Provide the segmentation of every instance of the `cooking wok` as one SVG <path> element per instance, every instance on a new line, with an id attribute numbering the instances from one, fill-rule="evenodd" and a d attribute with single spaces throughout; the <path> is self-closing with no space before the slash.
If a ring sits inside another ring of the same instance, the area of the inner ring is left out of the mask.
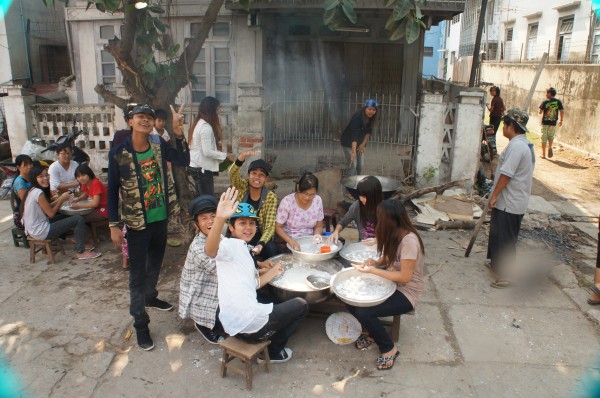
<path id="1" fill-rule="evenodd" d="M 400 181 L 386 177 L 379 176 L 375 176 L 380 182 L 382 186 L 383 195 L 384 199 L 389 199 L 396 191 L 401 185 Z M 342 184 L 346 189 L 355 199 L 359 198 L 357 187 L 358 182 L 368 175 L 357 175 L 348 177 L 342 180 Z"/>

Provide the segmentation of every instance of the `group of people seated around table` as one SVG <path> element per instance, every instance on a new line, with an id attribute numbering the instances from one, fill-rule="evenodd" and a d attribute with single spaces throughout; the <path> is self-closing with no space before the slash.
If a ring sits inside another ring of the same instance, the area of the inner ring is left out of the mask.
<path id="1" fill-rule="evenodd" d="M 86 164 L 79 164 L 71 159 L 72 149 L 68 144 L 57 149 L 57 160 L 48 167 L 37 161 L 34 162 L 30 156 L 22 154 L 16 157 L 15 162 L 19 173 L 13 184 L 14 211 L 13 218 L 16 227 L 24 230 L 29 238 L 38 240 L 61 239 L 66 243 L 75 243 L 75 258 L 82 260 L 94 259 L 102 255 L 94 246 L 85 244 L 86 223 L 107 220 L 107 188 L 95 175 L 91 168 Z M 84 216 L 80 215 L 68 215 L 60 213 L 61 208 L 69 204 L 70 210 L 87 209 L 94 209 Z M 74 239 L 68 239 L 67 235 L 72 232 Z"/>
<path id="2" fill-rule="evenodd" d="M 277 196 L 264 185 L 271 169 L 262 158 L 249 163 L 247 179 L 241 177 L 240 170 L 247 158 L 256 155 L 252 150 L 241 153 L 229 169 L 232 186 L 217 201 L 212 194 L 200 194 L 188 206 L 197 233 L 189 247 L 181 277 L 179 311 L 180 317 L 193 319 L 196 328 L 209 343 L 218 344 L 228 335 L 251 341 L 270 340 L 269 351 L 270 360 L 275 363 L 286 362 L 292 357 L 292 351 L 287 345 L 288 340 L 308 313 L 308 304 L 303 298 L 296 298 L 280 303 L 267 301 L 256 291 L 284 272 L 282 266 L 275 261 L 264 261 L 285 249 L 285 244 L 295 250 L 301 250 L 298 238 L 313 235 L 313 241 L 321 242 L 323 229 L 323 203 L 318 194 L 318 178 L 312 173 L 304 173 L 296 183 L 295 192 L 283 198 L 277 207 Z M 376 361 L 377 369 L 384 370 L 392 368 L 400 353 L 378 317 L 401 315 L 413 310 L 424 290 L 424 246 L 403 205 L 396 200 L 384 200 L 380 181 L 376 177 L 368 176 L 361 180 L 357 187 L 359 199 L 355 201 L 327 240 L 330 244 L 340 239 L 340 232 L 354 222 L 358 230 L 360 240 L 367 245 L 376 245 L 380 257 L 355 266 L 359 271 L 381 276 L 397 283 L 397 291 L 382 304 L 372 307 L 347 306 L 349 312 L 357 318 L 363 327 L 363 334 L 355 343 L 356 348 L 362 350 L 375 343 L 381 352 Z M 222 237 L 222 228 L 227 225 L 226 237 Z"/>

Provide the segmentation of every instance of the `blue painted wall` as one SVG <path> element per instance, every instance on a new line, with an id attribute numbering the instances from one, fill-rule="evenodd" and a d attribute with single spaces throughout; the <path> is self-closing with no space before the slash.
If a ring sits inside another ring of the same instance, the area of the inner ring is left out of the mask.
<path id="1" fill-rule="evenodd" d="M 439 50 L 443 48 L 442 43 L 446 22 L 442 21 L 438 26 L 433 26 L 425 32 L 424 45 L 425 49 L 423 61 L 423 74 L 425 77 L 432 76 L 443 78 L 443 76 L 438 76 L 438 67 L 440 56 Z M 432 49 L 431 57 L 427 55 L 428 48 Z"/>

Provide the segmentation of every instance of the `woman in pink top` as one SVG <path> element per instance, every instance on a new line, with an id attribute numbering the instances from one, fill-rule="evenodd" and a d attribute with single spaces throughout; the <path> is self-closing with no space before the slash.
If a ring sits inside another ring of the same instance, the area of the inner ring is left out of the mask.
<path id="1" fill-rule="evenodd" d="M 295 239 L 309 235 L 314 235 L 314 240 L 320 243 L 324 217 L 322 199 L 317 195 L 318 187 L 318 180 L 316 176 L 311 173 L 304 173 L 296 185 L 296 192 L 285 197 L 281 201 L 277 211 L 275 229 L 276 235 L 295 250 L 300 250 L 300 246 Z"/>
<path id="2" fill-rule="evenodd" d="M 387 370 L 392 368 L 399 353 L 398 349 L 378 318 L 404 314 L 413 310 L 424 290 L 423 270 L 424 266 L 424 246 L 404 207 L 399 201 L 389 199 L 380 203 L 377 209 L 377 223 L 375 231 L 378 252 L 383 253 L 379 260 L 368 259 L 362 265 L 357 267 L 362 272 L 371 273 L 393 281 L 397 283 L 397 289 L 392 296 L 383 303 L 372 307 L 360 307 L 348 306 L 349 311 L 357 318 L 369 335 L 358 339 L 355 345 L 357 349 L 363 349 L 374 343 L 378 345 L 381 355 L 376 360 L 377 370 Z"/>

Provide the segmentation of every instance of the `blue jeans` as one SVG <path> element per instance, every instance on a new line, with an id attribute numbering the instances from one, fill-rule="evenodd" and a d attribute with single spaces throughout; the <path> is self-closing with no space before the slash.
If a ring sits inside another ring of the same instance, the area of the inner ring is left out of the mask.
<path id="1" fill-rule="evenodd" d="M 346 164 L 349 165 L 344 174 L 347 177 L 357 175 L 361 175 L 364 162 L 364 153 L 358 153 L 358 149 L 356 152 L 356 155 L 354 159 L 352 159 L 352 148 L 348 147 L 342 146 L 343 151 L 345 156 Z"/>
<path id="2" fill-rule="evenodd" d="M 379 319 L 379 317 L 393 316 L 407 313 L 413 310 L 413 306 L 403 293 L 396 290 L 392 296 L 383 303 L 372 307 L 356 307 L 347 305 L 349 312 L 357 318 L 363 327 L 378 346 L 381 353 L 386 353 L 392 350 L 394 346 L 394 342 L 386 331 L 384 326 Z"/>
<path id="3" fill-rule="evenodd" d="M 84 218 L 80 215 L 74 215 L 54 221 L 50 220 L 50 228 L 46 239 L 54 239 L 59 237 L 72 230 L 74 230 L 74 235 L 76 243 L 76 249 L 77 253 L 83 253 L 85 249 L 84 243 L 85 241 L 85 223 Z"/>
<path id="4" fill-rule="evenodd" d="M 126 237 L 128 244 L 130 266 L 129 271 L 130 306 L 130 313 L 134 320 L 134 326 L 136 331 L 147 330 L 150 321 L 147 313 L 145 309 L 145 304 L 159 296 L 156 288 L 163 259 L 166 246 L 167 236 L 167 228 L 168 220 L 146 224 L 145 230 L 136 231 L 128 228 Z"/>
<path id="5" fill-rule="evenodd" d="M 308 304 L 303 298 L 294 298 L 279 304 L 274 304 L 273 309 L 266 324 L 258 331 L 253 333 L 240 333 L 238 336 L 250 342 L 270 339 L 271 343 L 268 348 L 270 355 L 278 355 L 282 349 L 284 349 L 288 340 L 308 313 Z"/>

